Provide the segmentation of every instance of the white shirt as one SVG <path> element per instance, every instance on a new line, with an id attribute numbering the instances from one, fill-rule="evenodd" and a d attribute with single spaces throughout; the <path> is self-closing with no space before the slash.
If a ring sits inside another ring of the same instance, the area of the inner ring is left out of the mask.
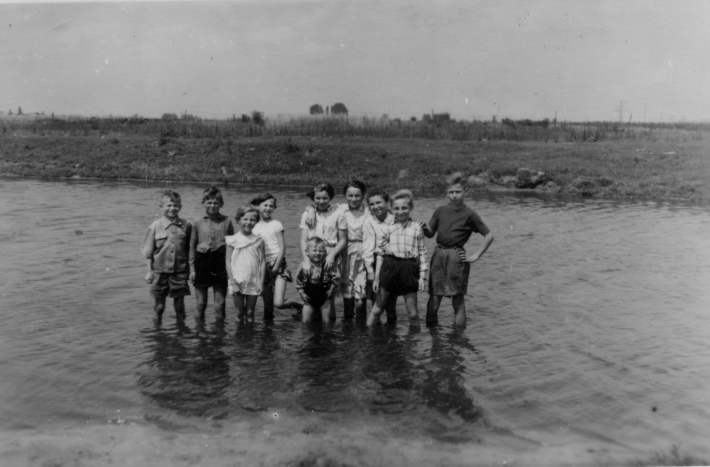
<path id="1" fill-rule="evenodd" d="M 265 245 L 265 259 L 266 263 L 271 263 L 276 260 L 280 252 L 278 241 L 278 234 L 284 231 L 283 225 L 278 221 L 273 219 L 268 222 L 261 221 L 256 224 L 253 229 L 253 233 L 259 235 L 263 238 Z"/>

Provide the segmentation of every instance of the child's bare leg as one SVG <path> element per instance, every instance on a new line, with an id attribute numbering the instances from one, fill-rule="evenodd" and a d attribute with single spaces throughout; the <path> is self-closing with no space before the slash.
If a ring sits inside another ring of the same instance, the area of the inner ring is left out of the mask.
<path id="1" fill-rule="evenodd" d="M 270 286 L 264 285 L 262 292 L 263 303 L 264 313 L 264 320 L 272 320 L 274 315 L 273 315 L 275 303 L 274 296 L 274 288 Z"/>
<path id="2" fill-rule="evenodd" d="M 354 305 L 356 317 L 359 319 L 366 318 L 367 314 L 366 309 L 366 299 L 364 298 L 356 298 L 355 301 L 355 305 Z"/>
<path id="3" fill-rule="evenodd" d="M 208 298 L 208 288 L 195 287 L 196 309 L 195 317 L 197 320 L 204 321 L 205 317 L 205 311 L 207 306 Z"/>
<path id="4" fill-rule="evenodd" d="M 466 325 L 465 297 L 463 294 L 452 296 L 452 305 L 454 309 L 455 315 L 455 326 L 460 327 L 465 327 Z"/>
<path id="5" fill-rule="evenodd" d="M 274 288 L 274 304 L 275 308 L 280 309 L 285 309 L 294 308 L 298 310 L 302 309 L 304 305 L 302 302 L 290 299 L 286 300 L 284 299 L 287 282 L 283 277 L 277 277 Z"/>
<path id="6" fill-rule="evenodd" d="M 244 295 L 245 302 L 246 320 L 249 324 L 254 322 L 255 307 L 258 299 L 258 295 Z"/>
<path id="7" fill-rule="evenodd" d="M 389 298 L 385 306 L 385 310 L 387 317 L 387 323 L 393 323 L 397 321 L 396 305 L 397 299 L 397 295 L 390 294 Z"/>
<path id="8" fill-rule="evenodd" d="M 156 322 L 160 322 L 162 318 L 163 313 L 165 309 L 166 301 L 166 297 L 155 297 L 154 310 L 154 319 Z"/>
<path id="9" fill-rule="evenodd" d="M 222 319 L 225 319 L 226 307 L 227 286 L 213 286 L 214 294 L 214 305 L 216 314 Z"/>
<path id="10" fill-rule="evenodd" d="M 322 305 L 321 310 L 320 309 L 323 323 L 334 322 L 336 318 L 334 310 L 333 299 L 329 300 L 326 300 L 324 304 Z"/>
<path id="11" fill-rule="evenodd" d="M 352 297 L 344 297 L 343 299 L 344 311 L 344 315 L 343 313 L 344 320 L 350 320 L 353 318 L 355 309 L 355 299 Z"/>
<path id="12" fill-rule="evenodd" d="M 176 317 L 179 319 L 184 319 L 185 317 L 185 313 L 184 296 L 177 296 L 173 298 L 173 303 L 174 309 L 176 313 Z"/>
<path id="13" fill-rule="evenodd" d="M 244 296 L 238 292 L 234 292 L 233 297 L 234 302 L 237 312 L 237 320 L 240 321 L 244 318 L 245 314 L 245 303 Z"/>
<path id="14" fill-rule="evenodd" d="M 437 295 L 430 295 L 427 305 L 426 325 L 434 325 L 438 324 L 438 312 L 440 305 L 443 296 Z"/>
<path id="15" fill-rule="evenodd" d="M 302 322 L 304 323 L 308 323 L 312 321 L 312 317 L 314 312 L 314 310 L 311 304 L 307 302 L 303 304 L 302 315 Z"/>
<path id="16" fill-rule="evenodd" d="M 379 320 L 384 308 L 384 304 L 389 300 L 390 294 L 384 287 L 380 287 L 379 291 L 378 291 L 375 304 L 372 308 L 367 320 L 367 325 L 372 326 L 379 322 Z"/>
<path id="17" fill-rule="evenodd" d="M 417 293 L 415 292 L 404 295 L 404 299 L 406 308 L 408 313 L 411 327 L 419 327 L 420 325 L 417 307 Z"/>

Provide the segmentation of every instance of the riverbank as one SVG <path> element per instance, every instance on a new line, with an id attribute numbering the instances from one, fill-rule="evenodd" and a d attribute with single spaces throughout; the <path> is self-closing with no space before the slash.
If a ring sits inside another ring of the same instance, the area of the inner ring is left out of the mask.
<path id="1" fill-rule="evenodd" d="M 189 181 L 212 183 L 257 183 L 280 185 L 308 185 L 321 178 L 339 186 L 351 177 L 390 189 L 406 187 L 417 190 L 441 190 L 446 175 L 458 169 L 471 176 L 472 191 L 526 190 L 604 198 L 634 197 L 705 200 L 710 199 L 710 190 L 705 183 L 710 175 L 710 143 L 704 140 L 670 142 L 638 141 L 565 142 L 455 141 L 350 137 L 249 138 L 229 139 L 199 138 L 174 138 L 119 134 L 61 135 L 42 136 L 38 134 L 17 132 L 0 135 L 0 176 L 53 177 Z"/>

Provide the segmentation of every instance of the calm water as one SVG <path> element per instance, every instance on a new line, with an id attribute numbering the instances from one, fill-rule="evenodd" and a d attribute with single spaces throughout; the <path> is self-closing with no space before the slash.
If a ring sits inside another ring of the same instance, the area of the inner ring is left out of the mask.
<path id="1" fill-rule="evenodd" d="M 707 315 L 710 308 L 710 206 L 681 203 L 593 201 L 498 195 L 468 200 L 496 235 L 492 248 L 473 269 L 467 300 L 469 326 L 463 331 L 453 330 L 450 303 L 443 302 L 439 328 L 410 331 L 401 301 L 399 325 L 370 330 L 355 322 L 307 329 L 283 312 L 273 322 L 237 327 L 231 302 L 226 323 L 217 322 L 210 307 L 204 328 L 193 322 L 194 297 L 187 299 L 189 319 L 178 324 L 170 306 L 160 327 L 151 323 L 151 304 L 139 249 L 146 227 L 160 214 L 157 206 L 163 186 L 125 183 L 2 180 L 0 184 L 0 271 L 2 322 L 0 329 L 0 463 L 46 465 L 199 465 L 307 465 L 318 460 L 323 465 L 597 464 L 649 458 L 676 445 L 684 452 L 709 460 L 710 416 L 710 341 Z M 286 226 L 287 259 L 292 268 L 299 262 L 297 222 L 306 200 L 300 192 L 279 189 L 276 216 Z M 191 218 L 201 214 L 201 185 L 173 185 L 185 202 L 180 216 Z M 224 212 L 230 215 L 258 189 L 227 188 Z M 417 198 L 414 217 L 427 220 L 442 198 Z M 427 295 L 420 295 L 420 317 Z M 296 297 L 292 284 L 286 294 Z M 469 247 L 477 248 L 480 236 Z"/>

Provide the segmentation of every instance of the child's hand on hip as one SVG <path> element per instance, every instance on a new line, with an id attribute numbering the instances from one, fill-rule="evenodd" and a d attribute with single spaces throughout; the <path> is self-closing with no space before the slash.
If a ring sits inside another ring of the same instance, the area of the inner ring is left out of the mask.
<path id="1" fill-rule="evenodd" d="M 146 282 L 149 284 L 151 284 L 153 281 L 153 276 L 152 272 L 148 272 L 147 274 L 146 272 L 145 278 L 144 276 Z"/>
<path id="2" fill-rule="evenodd" d="M 419 286 L 418 291 L 421 292 L 419 293 L 424 292 L 425 288 L 426 282 L 424 278 L 420 278 L 419 281 Z"/>
<path id="3" fill-rule="evenodd" d="M 194 285 L 196 274 L 193 270 L 192 272 L 190 272 L 188 280 L 190 280 L 188 281 Z"/>

